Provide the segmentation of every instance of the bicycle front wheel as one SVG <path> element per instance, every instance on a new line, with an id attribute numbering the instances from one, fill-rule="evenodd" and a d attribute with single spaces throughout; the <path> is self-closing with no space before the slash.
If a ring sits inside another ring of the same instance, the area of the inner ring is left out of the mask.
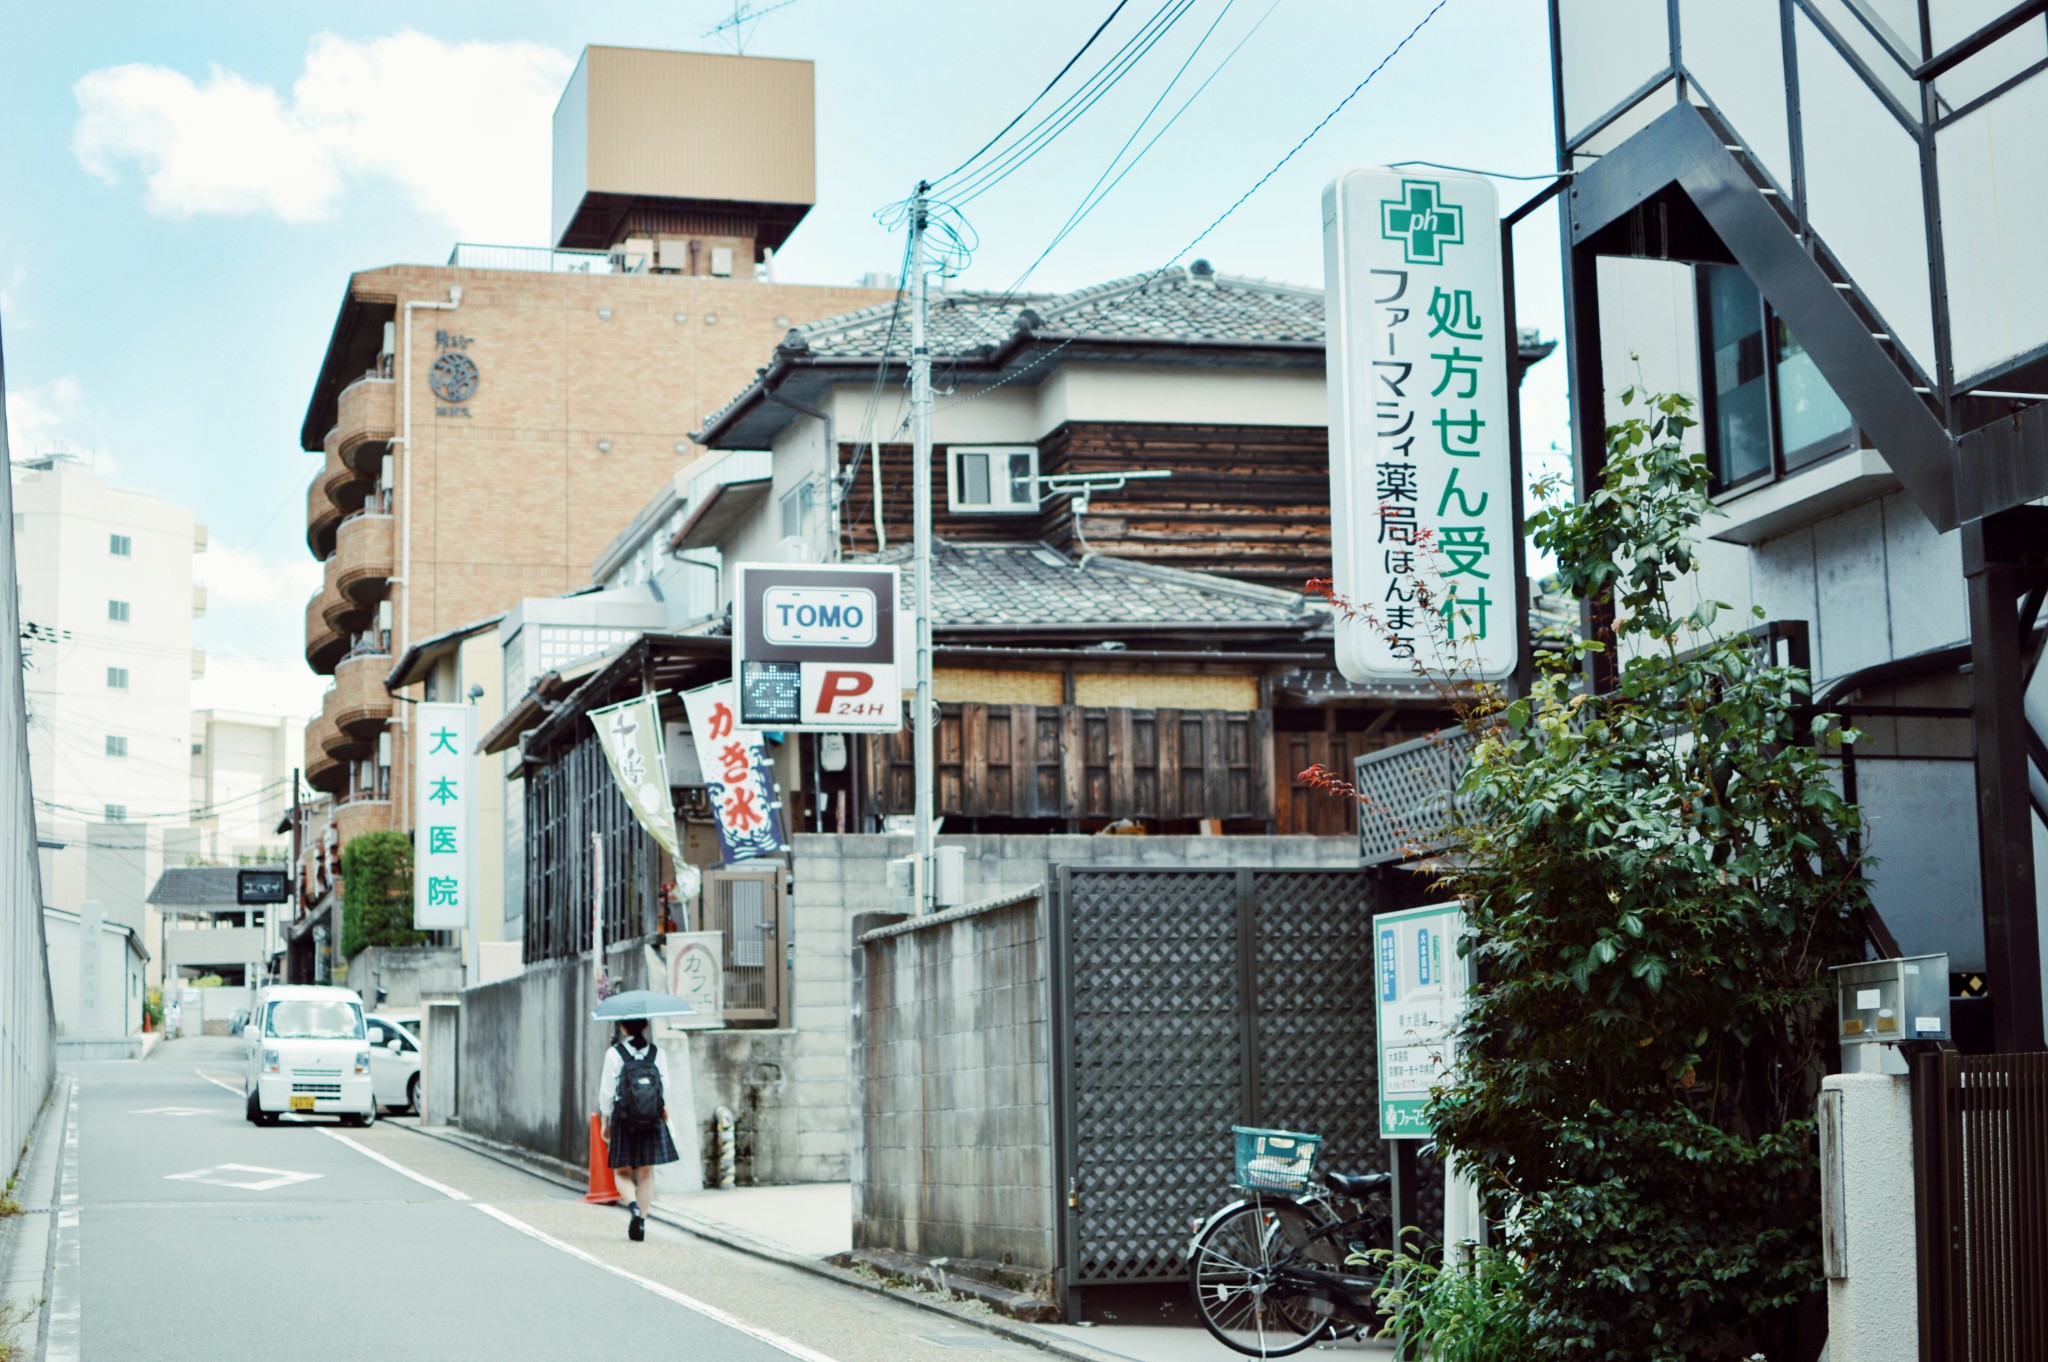
<path id="1" fill-rule="evenodd" d="M 1189 1276 L 1199 1316 L 1210 1333 L 1229 1348 L 1252 1357 L 1271 1358 L 1296 1354 L 1324 1338 L 1333 1328 L 1329 1304 L 1290 1281 L 1287 1269 L 1299 1261 L 1299 1250 L 1315 1227 L 1302 1207 L 1292 1202 L 1253 1200 L 1235 1208 L 1203 1229 L 1189 1255 Z"/>

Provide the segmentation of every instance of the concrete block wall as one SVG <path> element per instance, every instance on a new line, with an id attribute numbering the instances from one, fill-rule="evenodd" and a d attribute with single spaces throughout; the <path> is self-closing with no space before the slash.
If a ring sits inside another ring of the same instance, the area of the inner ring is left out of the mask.
<path id="1" fill-rule="evenodd" d="M 597 998 L 589 959 L 572 959 L 531 964 L 518 976 L 465 991 L 459 1027 L 458 1110 L 465 1131 L 580 1167 L 588 1161 L 588 1115 L 596 1109 L 596 1086 L 610 1029 L 589 1019 Z M 640 988 L 649 985 L 642 947 L 635 945 L 607 953 L 607 971 L 620 988 Z"/>
<path id="2" fill-rule="evenodd" d="M 885 870 L 890 859 L 911 853 L 911 836 L 799 834 L 793 838 L 795 890 L 792 906 L 793 961 L 790 978 L 796 1068 L 782 1096 L 787 1120 L 793 1121 L 799 1148 L 797 1181 L 837 1181 L 849 1178 L 850 1120 L 855 1109 L 851 1089 L 854 922 L 859 915 L 891 911 Z M 960 846 L 965 853 L 966 901 L 971 904 L 1050 887 L 1055 865 L 1229 866 L 1343 866 L 1356 864 L 1356 842 L 1343 837 L 1145 837 L 1007 834 L 940 837 L 940 846 Z"/>
<path id="3" fill-rule="evenodd" d="M 856 950 L 851 1177 L 855 1247 L 1004 1262 L 1050 1272 L 1056 1266 L 1047 897 L 1035 896 L 916 919 L 869 933 Z"/>
<path id="4" fill-rule="evenodd" d="M 466 982 L 460 949 L 453 947 L 368 947 L 350 958 L 348 980 L 373 1008 L 417 1008 L 426 997 L 451 997 L 462 992 Z M 386 993 L 380 1001 L 374 995 L 380 985 Z"/>

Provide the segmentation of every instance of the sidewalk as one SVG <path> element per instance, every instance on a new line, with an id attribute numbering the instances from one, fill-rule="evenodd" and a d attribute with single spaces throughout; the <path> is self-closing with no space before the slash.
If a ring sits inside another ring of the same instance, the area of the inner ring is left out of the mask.
<path id="1" fill-rule="evenodd" d="M 832 1183 L 709 1190 L 659 1201 L 653 1218 L 735 1249 L 874 1289 L 873 1285 L 822 1261 L 851 1247 L 851 1185 Z M 940 1306 L 935 1299 L 924 1304 L 1009 1339 L 1067 1357 L 1099 1362 L 1105 1355 L 1134 1362 L 1221 1362 L 1239 1356 L 1198 1327 L 1107 1325 L 1037 1325 Z M 391 1121 L 428 1138 L 444 1139 L 581 1192 L 584 1184 L 570 1169 L 466 1135 L 456 1127 L 421 1128 L 404 1118 Z M 1315 1349 L 1364 1359 L 1392 1357 L 1391 1344 L 1351 1342 Z M 912 1293 L 891 1291 L 892 1295 L 914 1300 Z"/>

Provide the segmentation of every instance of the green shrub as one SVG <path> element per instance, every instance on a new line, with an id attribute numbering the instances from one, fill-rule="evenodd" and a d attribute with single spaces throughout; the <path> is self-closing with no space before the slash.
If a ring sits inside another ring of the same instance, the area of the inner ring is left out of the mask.
<path id="1" fill-rule="evenodd" d="M 345 960 L 372 946 L 416 946 L 427 938 L 412 926 L 413 859 L 411 838 L 398 832 L 371 832 L 353 838 L 343 847 L 342 862 L 344 919 L 342 953 Z"/>
<path id="2" fill-rule="evenodd" d="M 1354 1259 L 1373 1263 L 1385 1271 L 1384 1283 L 1373 1295 L 1386 1320 L 1380 1337 L 1403 1339 L 1416 1362 L 1534 1362 L 1539 1357 L 1522 1259 L 1513 1252 L 1476 1246 L 1468 1263 L 1446 1267 L 1436 1255 L 1414 1256 L 1377 1248 Z"/>
<path id="3" fill-rule="evenodd" d="M 1704 462 L 1679 448 L 1691 402 L 1666 394 L 1609 430 L 1606 482 L 1581 504 L 1564 504 L 1553 484 L 1530 529 L 1575 597 L 1612 599 L 1615 645 L 1627 651 L 1614 693 L 1594 699 L 1574 690 L 1572 668 L 1606 641 L 1576 643 L 1542 670 L 1530 696 L 1509 703 L 1482 697 L 1470 717 L 1480 735 L 1463 789 L 1472 804 L 1457 830 L 1444 885 L 1465 902 L 1478 970 L 1455 1068 L 1429 1106 L 1440 1140 L 1472 1168 L 1498 1212 L 1513 1206 L 1524 1252 L 1512 1280 L 1542 1357 L 1647 1362 L 1789 1354 L 1797 1316 L 1821 1291 L 1814 1109 L 1827 1038 L 1828 967 L 1857 957 L 1865 888 L 1849 846 L 1859 816 L 1834 790 L 1824 749 L 1844 736 L 1827 721 L 1804 716 L 1809 681 L 1741 633 L 1686 650 L 1726 606 L 1676 601 L 1709 500 Z"/>

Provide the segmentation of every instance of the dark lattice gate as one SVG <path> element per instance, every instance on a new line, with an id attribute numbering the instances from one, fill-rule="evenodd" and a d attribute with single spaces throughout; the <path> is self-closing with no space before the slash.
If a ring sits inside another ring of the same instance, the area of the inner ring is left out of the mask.
<path id="1" fill-rule="evenodd" d="M 1385 1147 L 1377 1135 L 1371 917 L 1376 886 L 1368 872 L 1354 869 L 1113 869 L 1062 867 L 1053 951 L 1056 1135 L 1065 1281 L 1069 1288 L 1179 1280 L 1192 1219 L 1223 1203 L 1233 1175 L 1229 1126 L 1243 1124 L 1318 1132 L 1325 1136 L 1325 1165 L 1352 1172 L 1385 1168 Z"/>

